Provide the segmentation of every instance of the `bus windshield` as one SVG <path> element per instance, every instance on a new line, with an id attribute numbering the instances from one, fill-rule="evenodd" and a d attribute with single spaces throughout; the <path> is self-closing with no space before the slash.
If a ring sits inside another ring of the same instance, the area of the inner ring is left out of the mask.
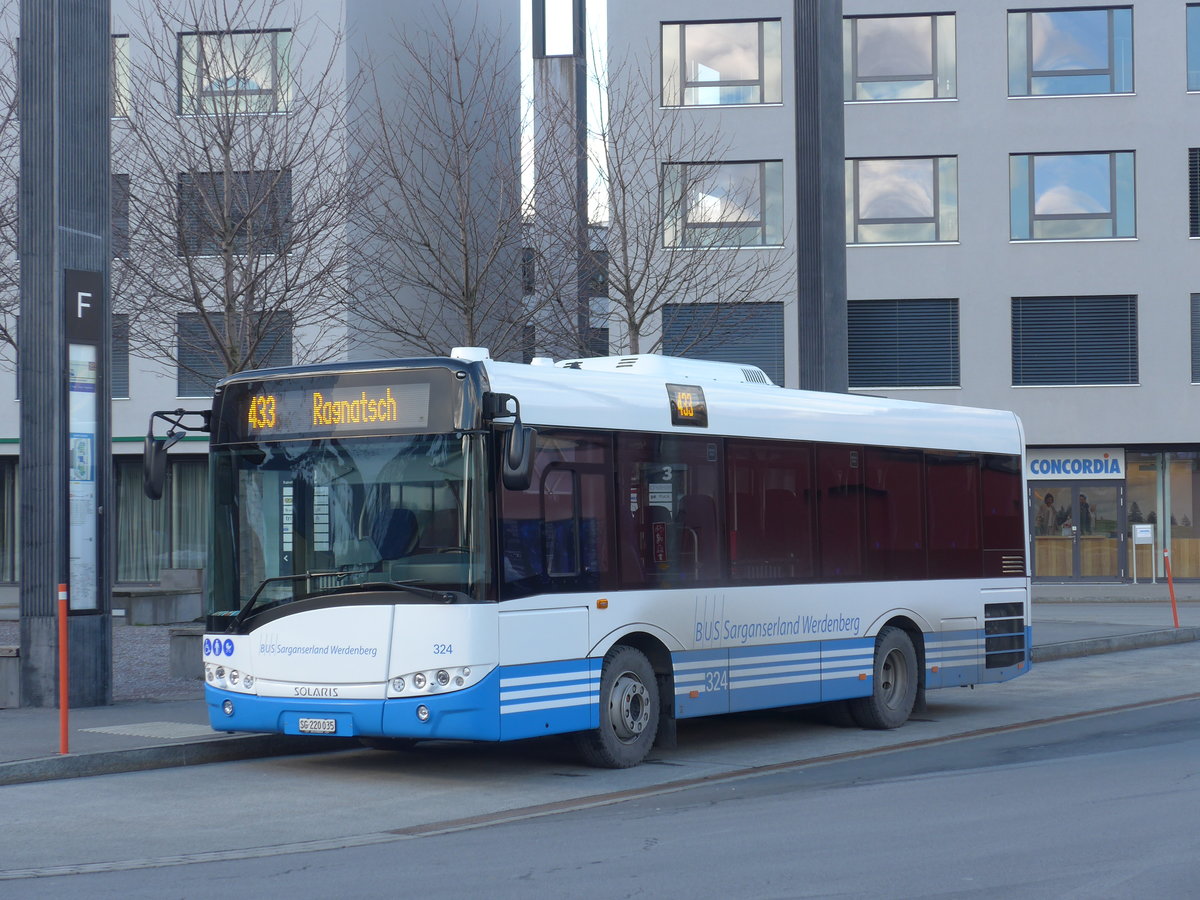
<path id="1" fill-rule="evenodd" d="M 388 583 L 461 593 L 474 600 L 484 600 L 489 579 L 487 529 L 485 525 L 484 444 L 480 434 L 424 434 L 414 435 L 278 441 L 213 448 L 212 457 L 214 508 L 209 615 L 234 616 L 257 594 L 251 612 L 319 594 L 333 594 L 356 585 Z"/>

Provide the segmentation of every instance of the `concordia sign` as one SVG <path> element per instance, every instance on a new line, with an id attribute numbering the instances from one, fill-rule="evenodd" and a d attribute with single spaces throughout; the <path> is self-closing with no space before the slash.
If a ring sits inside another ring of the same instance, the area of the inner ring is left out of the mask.
<path id="1" fill-rule="evenodd" d="M 1125 476 L 1125 454 L 1123 448 L 1086 448 L 1082 449 L 1049 449 L 1029 450 L 1027 456 L 1027 478 L 1032 479 L 1083 480 L 1123 480 Z"/>

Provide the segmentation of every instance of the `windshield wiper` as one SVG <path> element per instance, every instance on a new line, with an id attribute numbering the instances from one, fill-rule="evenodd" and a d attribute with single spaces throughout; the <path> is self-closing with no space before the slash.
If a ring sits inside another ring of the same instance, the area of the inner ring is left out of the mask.
<path id="1" fill-rule="evenodd" d="M 310 593 L 309 596 L 320 596 L 332 593 L 341 593 L 386 590 L 401 591 L 449 604 L 456 602 L 460 595 L 455 592 L 418 586 L 415 582 L 405 581 L 382 581 L 376 581 L 351 583 Z M 326 571 L 293 574 L 268 577 L 262 581 L 226 629 L 226 633 L 234 633 L 250 615 L 256 604 L 261 593 L 269 584 L 277 582 L 286 582 L 323 577 L 346 577 L 363 573 L 350 571 Z"/>
<path id="2" fill-rule="evenodd" d="M 289 575 L 272 576 L 264 579 L 239 611 L 237 615 L 226 629 L 226 633 L 233 633 L 243 623 L 255 606 L 262 591 L 270 584 L 277 582 L 288 582 L 319 577 L 344 577 L 359 573 L 340 571 L 329 571 L 325 572 L 308 572 Z"/>
<path id="3" fill-rule="evenodd" d="M 417 582 L 411 581 L 382 581 L 358 582 L 336 588 L 325 590 L 318 593 L 365 591 L 391 590 L 407 592 L 447 603 L 454 603 L 460 595 L 455 592 L 418 586 Z"/>

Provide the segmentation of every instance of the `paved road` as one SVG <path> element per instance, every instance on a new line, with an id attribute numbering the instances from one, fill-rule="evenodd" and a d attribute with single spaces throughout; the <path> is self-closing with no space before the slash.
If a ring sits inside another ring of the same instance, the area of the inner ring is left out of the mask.
<path id="1" fill-rule="evenodd" d="M 1194 828 L 1200 798 L 1200 698 L 847 760 L 785 769 L 597 807 L 418 836 L 379 833 L 374 838 L 321 849 L 293 847 L 243 860 L 230 853 L 181 867 L 168 860 L 132 861 L 111 870 L 2 882 L 5 897 L 201 897 L 233 890 L 263 898 L 358 896 L 615 898 L 619 897 L 982 897 L 1016 895 L 1029 898 L 1194 896 L 1194 866 L 1200 842 Z M 220 772 L 208 809 L 193 810 L 194 819 L 219 829 L 233 799 Z"/>
<path id="2" fill-rule="evenodd" d="M 931 692 L 929 711 L 896 732 L 873 732 L 834 728 L 782 711 L 681 722 L 679 749 L 655 752 L 650 762 L 630 771 L 603 771 L 580 767 L 566 742 L 551 739 L 507 745 L 428 743 L 409 755 L 364 750 L 132 773 L 0 788 L 6 818 L 22 826 L 6 830 L 0 878 L 61 872 L 60 866 L 81 864 L 125 870 L 158 868 L 202 860 L 270 859 L 302 849 L 397 843 L 399 832 L 470 817 L 501 818 L 540 804 L 576 804 L 582 798 L 655 788 L 703 778 L 713 783 L 752 769 L 927 742 L 1123 706 L 1157 701 L 1194 692 L 1200 687 L 1200 642 L 1133 652 L 1059 661 L 1038 666 L 1027 676 L 1007 684 Z M 16 884 L 29 888 L 25 879 L 0 883 L 0 895 Z M 303 854 L 290 865 L 309 866 Z M 927 819 L 936 819 L 937 804 L 931 805 Z"/>

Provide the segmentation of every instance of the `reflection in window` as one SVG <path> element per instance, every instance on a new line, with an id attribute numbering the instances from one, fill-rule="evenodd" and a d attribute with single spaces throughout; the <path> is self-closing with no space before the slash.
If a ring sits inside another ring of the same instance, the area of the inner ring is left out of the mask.
<path id="1" fill-rule="evenodd" d="M 279 112 L 287 110 L 290 97 L 289 55 L 291 31 L 259 31 L 255 32 L 182 33 L 179 37 L 180 82 L 179 93 L 179 111 L 185 115 L 200 115 Z"/>
<path id="2" fill-rule="evenodd" d="M 844 99 L 849 101 L 951 98 L 956 96 L 955 20 L 953 15 L 932 16 L 864 17 L 846 18 L 843 23 Z"/>
<path id="3" fill-rule="evenodd" d="M 1200 4 L 1189 4 L 1186 9 L 1187 65 L 1187 91 L 1200 91 Z"/>
<path id="4" fill-rule="evenodd" d="M 110 101 L 111 103 L 110 116 L 124 118 L 129 116 L 132 99 L 131 73 L 129 51 L 129 35 L 113 35 L 112 40 L 111 77 L 112 81 Z"/>
<path id="5" fill-rule="evenodd" d="M 957 192 L 957 160 L 954 156 L 933 158 L 858 159 L 846 160 L 847 243 L 854 244 L 958 241 Z"/>
<path id="6" fill-rule="evenodd" d="M 1009 96 L 1128 93 L 1133 91 L 1132 9 L 1128 8 L 1009 12 L 1008 19 L 1009 65 Z"/>
<path id="7" fill-rule="evenodd" d="M 781 22 L 776 20 L 753 22 L 721 22 L 666 24 L 662 25 L 663 106 L 684 106 L 777 103 L 781 101 Z"/>
<path id="8" fill-rule="evenodd" d="M 1013 240 L 1066 240 L 1135 237 L 1134 152 L 1060 154 L 1019 154 L 1010 156 L 1011 236 Z"/>
<path id="9" fill-rule="evenodd" d="M 777 245 L 782 243 L 783 219 L 782 197 L 783 189 L 782 161 L 762 162 L 667 164 L 663 169 L 664 229 L 664 245 L 670 247 L 723 246 L 727 247 Z"/>

